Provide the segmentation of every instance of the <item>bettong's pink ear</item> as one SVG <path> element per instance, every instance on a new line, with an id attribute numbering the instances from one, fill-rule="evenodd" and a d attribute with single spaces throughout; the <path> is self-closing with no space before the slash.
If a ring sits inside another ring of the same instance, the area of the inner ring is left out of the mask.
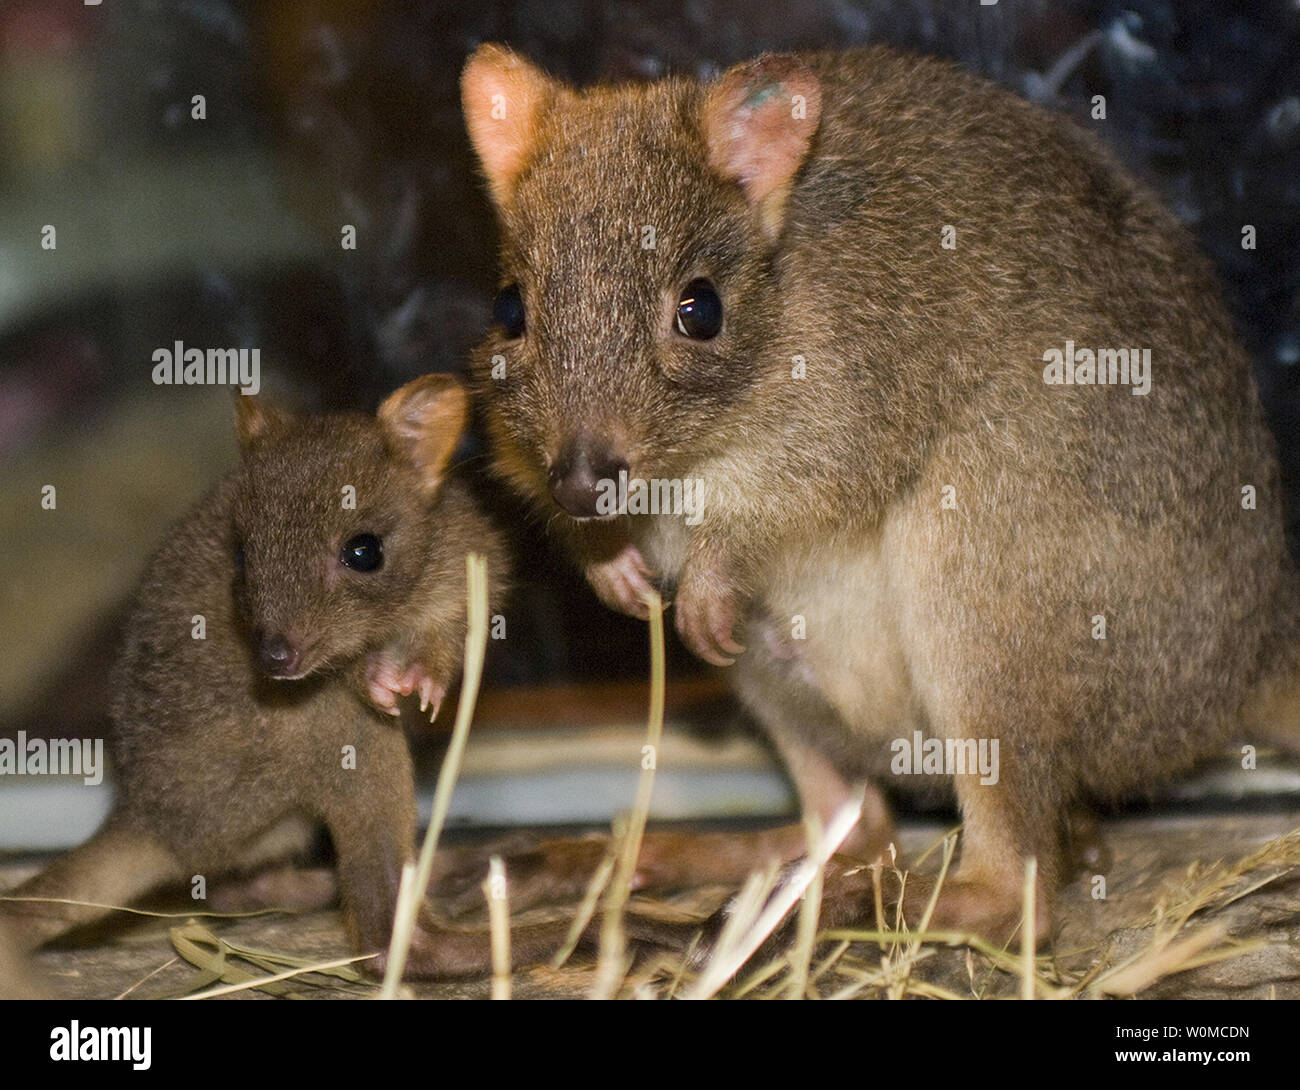
<path id="1" fill-rule="evenodd" d="M 406 460 L 417 470 L 423 489 L 428 493 L 435 492 L 442 482 L 449 461 L 464 432 L 468 419 L 469 399 L 466 389 L 455 377 L 445 374 L 429 374 L 411 381 L 390 395 L 380 406 L 377 416 L 386 441 L 393 452 Z"/>
<path id="2" fill-rule="evenodd" d="M 768 55 L 728 69 L 706 92 L 701 121 L 711 166 L 722 176 L 738 182 L 758 214 L 763 229 L 771 238 L 780 233 L 786 199 L 795 174 L 807 155 L 820 121 L 822 100 L 821 85 L 816 75 L 793 54 Z"/>
<path id="3" fill-rule="evenodd" d="M 502 46 L 488 43 L 479 47 L 467 62 L 461 77 L 462 107 L 471 142 L 479 158 L 493 198 L 498 207 L 504 208 L 512 200 L 515 184 L 534 150 L 540 118 L 563 88 L 532 64 Z"/>

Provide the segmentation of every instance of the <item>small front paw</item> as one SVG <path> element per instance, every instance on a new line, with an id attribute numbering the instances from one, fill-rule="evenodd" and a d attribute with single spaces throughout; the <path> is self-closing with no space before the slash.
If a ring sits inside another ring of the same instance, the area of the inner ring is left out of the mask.
<path id="1" fill-rule="evenodd" d="M 744 652 L 744 646 L 736 642 L 733 635 L 739 612 L 737 595 L 725 581 L 715 578 L 697 578 L 684 579 L 674 603 L 676 628 L 683 641 L 697 656 L 716 666 L 732 665 L 735 656 Z"/>
<path id="2" fill-rule="evenodd" d="M 404 665 L 381 651 L 369 657 L 366 664 L 366 686 L 371 703 L 379 710 L 394 716 L 400 715 L 399 700 L 418 692 L 421 712 L 428 712 L 431 723 L 436 716 L 446 691 L 446 686 L 435 680 L 420 664 Z"/>
<path id="3" fill-rule="evenodd" d="M 374 655 L 367 660 L 365 673 L 366 691 L 372 705 L 381 711 L 397 717 L 400 713 L 398 702 L 403 695 L 402 688 L 402 668 L 399 664 L 383 655 Z"/>
<path id="4" fill-rule="evenodd" d="M 635 545 L 626 544 L 611 559 L 593 563 L 586 568 L 586 577 L 593 590 L 605 605 L 615 610 L 643 620 L 649 619 L 649 609 L 645 596 L 654 590 L 650 580 L 654 574 Z"/>

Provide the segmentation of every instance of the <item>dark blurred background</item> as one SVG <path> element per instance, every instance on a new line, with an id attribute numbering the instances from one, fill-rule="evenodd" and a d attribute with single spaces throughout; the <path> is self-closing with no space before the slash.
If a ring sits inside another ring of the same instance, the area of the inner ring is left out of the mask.
<path id="1" fill-rule="evenodd" d="M 882 40 L 950 58 L 1096 130 L 1134 171 L 1159 190 L 1213 258 L 1257 373 L 1294 499 L 1300 463 L 1300 4 L 1223 2 L 979 0 L 806 0 L 794 6 L 759 0 L 674 0 L 621 4 L 489 0 L 479 3 L 253 0 L 3 0 L 0 4 L 0 439 L 6 519 L 0 635 L 0 724 L 69 734 L 97 730 L 105 709 L 104 670 L 134 579 L 164 530 L 234 458 L 227 393 L 152 386 L 150 353 L 169 344 L 260 347 L 266 391 L 302 408 L 369 407 L 403 380 L 430 370 L 462 371 L 467 350 L 485 331 L 494 283 L 494 225 L 468 149 L 456 83 L 465 56 L 479 41 L 503 41 L 570 81 L 649 79 L 673 72 L 707 76 L 764 50 L 840 47 Z M 537 539 L 520 549 L 521 587 L 510 610 L 510 638 L 494 649 L 490 679 L 500 685 L 645 675 L 644 626 L 610 615 Z M 487 479 L 484 491 L 510 526 L 527 517 Z M 39 486 L 60 483 L 58 521 L 38 509 Z M 58 226 L 58 250 L 40 249 L 42 225 Z M 357 249 L 340 248 L 341 225 L 356 225 Z M 1088 116 L 1094 94 L 1106 96 L 1106 120 Z M 1256 227 L 1257 249 L 1241 248 L 1244 224 Z M 483 447 L 471 439 L 465 455 L 481 470 Z M 676 647 L 673 670 L 696 669 Z"/>

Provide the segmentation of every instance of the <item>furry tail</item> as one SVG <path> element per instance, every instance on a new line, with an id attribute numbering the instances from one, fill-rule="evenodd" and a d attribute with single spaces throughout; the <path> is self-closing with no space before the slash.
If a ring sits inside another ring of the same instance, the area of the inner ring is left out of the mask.
<path id="1" fill-rule="evenodd" d="M 112 906 L 127 906 L 166 882 L 180 879 L 179 864 L 166 846 L 149 834 L 125 827 L 112 819 L 82 846 L 56 860 L 44 871 L 0 898 L 0 922 L 4 923 L 0 943 L 7 940 L 11 953 L 26 954 L 74 929 L 98 921 L 109 914 Z"/>
<path id="2" fill-rule="evenodd" d="M 19 950 L 19 944 L 16 939 L 5 927 L 4 923 L 0 920 L 0 1001 L 27 999 L 50 998 L 50 993 L 36 979 Z"/>

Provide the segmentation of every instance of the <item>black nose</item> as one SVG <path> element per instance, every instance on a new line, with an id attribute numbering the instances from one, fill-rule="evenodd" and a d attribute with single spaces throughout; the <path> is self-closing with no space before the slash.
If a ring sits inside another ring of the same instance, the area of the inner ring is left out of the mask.
<path id="1" fill-rule="evenodd" d="M 270 677 L 288 677 L 297 673 L 301 657 L 299 650 L 281 635 L 262 636 L 257 649 L 257 662 L 260 669 Z"/>
<path id="2" fill-rule="evenodd" d="M 621 474 L 628 474 L 628 464 L 610 449 L 607 443 L 589 436 L 581 436 L 566 445 L 549 471 L 549 486 L 554 499 L 563 510 L 576 517 L 590 517 L 613 514 L 617 487 Z"/>

